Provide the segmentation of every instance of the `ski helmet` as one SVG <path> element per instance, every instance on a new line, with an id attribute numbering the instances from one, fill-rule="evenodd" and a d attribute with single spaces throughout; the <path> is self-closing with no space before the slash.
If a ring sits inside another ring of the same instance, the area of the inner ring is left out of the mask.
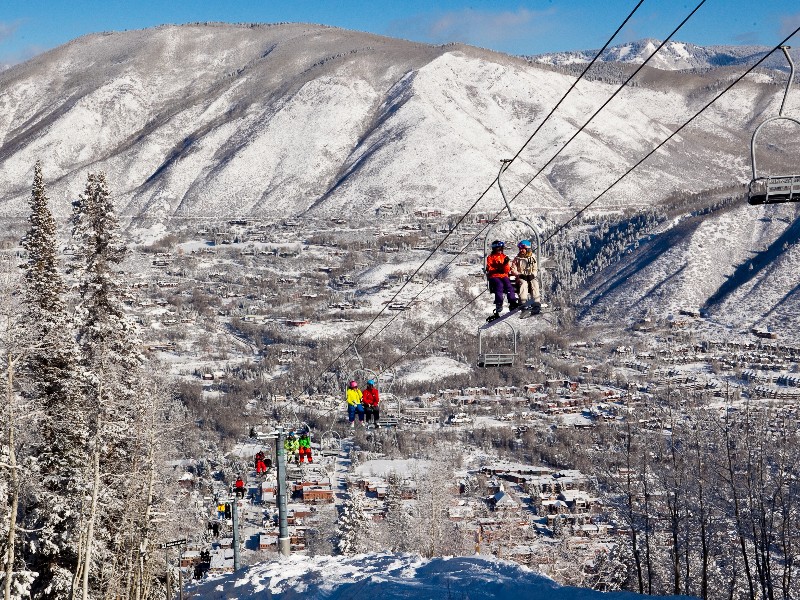
<path id="1" fill-rule="evenodd" d="M 357 388 L 358 386 L 357 382 L 355 380 L 351 380 L 353 381 L 350 381 L 349 386 L 351 388 Z"/>
<path id="2" fill-rule="evenodd" d="M 371 379 L 367 381 L 368 386 L 369 385 L 373 385 L 373 386 L 375 385 L 375 381 Z"/>
<path id="3" fill-rule="evenodd" d="M 530 240 L 523 240 L 518 243 L 518 248 L 521 249 L 529 249 L 531 248 L 531 244 Z"/>
<path id="4" fill-rule="evenodd" d="M 496 240 L 492 242 L 491 247 L 493 250 L 496 249 L 502 249 L 505 247 L 505 243 L 500 240 Z"/>

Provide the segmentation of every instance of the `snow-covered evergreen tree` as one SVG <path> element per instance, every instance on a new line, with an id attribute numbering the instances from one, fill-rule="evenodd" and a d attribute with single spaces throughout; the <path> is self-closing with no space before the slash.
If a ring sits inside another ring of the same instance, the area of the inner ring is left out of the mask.
<path id="1" fill-rule="evenodd" d="M 143 423 L 148 396 L 140 388 L 141 375 L 139 345 L 132 322 L 125 314 L 120 296 L 120 280 L 117 270 L 126 252 L 118 231 L 118 222 L 104 174 L 89 174 L 85 190 L 73 206 L 72 224 L 74 261 L 71 270 L 78 283 L 78 297 L 75 316 L 77 337 L 84 371 L 83 392 L 90 411 L 91 495 L 85 511 L 80 585 L 84 598 L 91 588 L 101 587 L 107 592 L 122 593 L 123 581 L 129 580 L 138 563 L 134 558 L 138 550 L 143 524 L 135 517 L 143 492 L 139 475 L 146 479 L 152 466 L 144 434 L 149 428 Z M 104 478 L 105 474 L 118 474 L 123 465 L 130 477 Z"/>
<path id="2" fill-rule="evenodd" d="M 30 454 L 36 457 L 38 487 L 31 509 L 26 515 L 26 529 L 35 532 L 26 548 L 26 562 L 38 575 L 31 589 L 32 596 L 45 600 L 70 598 L 78 562 L 78 540 L 82 498 L 85 490 L 84 469 L 88 436 L 83 405 L 79 390 L 75 384 L 77 377 L 76 354 L 71 325 L 63 299 L 64 283 L 58 267 L 55 223 L 50 211 L 40 164 L 36 163 L 30 202 L 29 228 L 21 244 L 27 253 L 24 275 L 25 328 L 31 344 L 31 350 L 26 356 L 24 368 L 32 386 L 31 395 L 39 410 L 38 438 Z"/>
<path id="3" fill-rule="evenodd" d="M 394 471 L 387 476 L 387 493 L 385 502 L 386 512 L 385 526 L 387 531 L 388 548 L 393 552 L 408 552 L 414 549 L 414 541 L 412 537 L 412 520 L 402 501 L 402 489 L 403 479 Z"/>
<path id="4" fill-rule="evenodd" d="M 349 555 L 362 553 L 368 551 L 372 525 L 372 521 L 365 511 L 363 494 L 356 489 L 344 503 L 337 524 L 337 549 L 341 554 Z"/>

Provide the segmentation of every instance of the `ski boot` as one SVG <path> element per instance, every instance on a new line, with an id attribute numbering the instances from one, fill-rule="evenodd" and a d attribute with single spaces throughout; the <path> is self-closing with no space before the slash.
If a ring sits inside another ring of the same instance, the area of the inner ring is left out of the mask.
<path id="1" fill-rule="evenodd" d="M 512 311 L 518 308 L 524 304 L 518 300 L 510 300 L 509 303 L 509 311 Z"/>
<path id="2" fill-rule="evenodd" d="M 486 320 L 487 323 L 491 322 L 501 316 L 500 312 L 496 309 Z"/>

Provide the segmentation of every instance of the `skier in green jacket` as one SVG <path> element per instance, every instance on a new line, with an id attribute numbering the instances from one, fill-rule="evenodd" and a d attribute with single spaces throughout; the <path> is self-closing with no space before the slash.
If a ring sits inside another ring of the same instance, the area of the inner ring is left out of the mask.
<path id="1" fill-rule="evenodd" d="M 299 462 L 302 464 L 305 458 L 308 457 L 308 463 L 313 463 L 313 458 L 310 445 L 310 436 L 308 432 L 305 432 L 301 434 L 298 442 L 299 446 Z"/>

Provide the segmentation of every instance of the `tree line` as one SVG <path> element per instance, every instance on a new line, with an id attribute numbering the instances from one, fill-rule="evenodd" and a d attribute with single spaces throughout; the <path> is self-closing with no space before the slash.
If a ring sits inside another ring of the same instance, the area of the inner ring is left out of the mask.
<path id="1" fill-rule="evenodd" d="M 148 376 L 134 324 L 123 309 L 120 266 L 126 251 L 104 173 L 89 173 L 84 190 L 73 203 L 69 224 L 71 237 L 64 256 L 60 256 L 57 225 L 49 206 L 41 165 L 35 163 L 27 230 L 21 242 L 25 255 L 20 269 L 10 254 L 3 261 L 0 348 L 5 376 L 5 404 L 2 414 L 2 443 L 0 447 L 0 495 L 7 504 L 0 526 L 0 582 L 4 599 L 19 598 L 66 600 L 97 598 L 153 598 L 164 594 L 163 584 L 155 573 L 154 508 L 159 487 L 159 437 L 169 405 L 165 386 Z"/>

